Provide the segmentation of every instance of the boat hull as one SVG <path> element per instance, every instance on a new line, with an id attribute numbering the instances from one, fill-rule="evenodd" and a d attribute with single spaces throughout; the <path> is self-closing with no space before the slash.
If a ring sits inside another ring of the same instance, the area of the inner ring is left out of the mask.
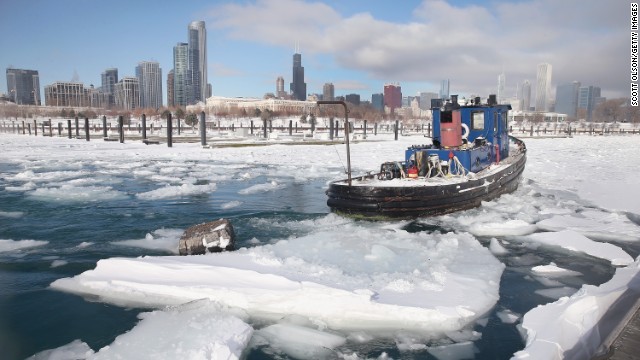
<path id="1" fill-rule="evenodd" d="M 409 218 L 440 215 L 481 206 L 481 201 L 486 201 L 494 199 L 505 193 L 511 193 L 517 189 L 526 164 L 526 151 L 515 156 L 512 163 L 503 169 L 485 176 L 459 183 L 444 184 L 433 186 L 368 186 L 364 185 L 350 186 L 344 181 L 332 182 L 326 192 L 328 196 L 327 205 L 335 212 L 349 216 L 369 218 Z M 369 175 L 354 179 L 355 181 L 369 179 L 376 175 Z"/>

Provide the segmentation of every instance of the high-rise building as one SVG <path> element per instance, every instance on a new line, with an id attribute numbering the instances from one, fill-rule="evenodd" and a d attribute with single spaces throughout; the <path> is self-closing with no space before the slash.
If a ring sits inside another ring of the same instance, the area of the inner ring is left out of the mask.
<path id="1" fill-rule="evenodd" d="M 372 94 L 371 102 L 373 107 L 377 110 L 382 112 L 383 110 L 384 112 L 384 95 L 381 93 L 375 93 L 377 94 Z"/>
<path id="2" fill-rule="evenodd" d="M 174 107 L 175 105 L 174 92 L 174 70 L 170 70 L 167 76 L 167 106 L 170 107 Z"/>
<path id="3" fill-rule="evenodd" d="M 383 98 L 384 102 L 384 106 L 389 108 L 390 113 L 394 113 L 396 108 L 402 108 L 402 97 L 401 86 L 398 84 L 384 84 L 384 94 Z"/>
<path id="4" fill-rule="evenodd" d="M 206 99 L 210 98 L 213 94 L 212 93 L 212 87 L 211 83 L 207 83 L 206 98 Z"/>
<path id="5" fill-rule="evenodd" d="M 116 84 L 115 89 L 115 94 L 116 106 L 124 110 L 132 110 L 140 107 L 139 98 L 140 100 L 139 85 L 138 78 L 134 77 L 124 77 Z"/>
<path id="6" fill-rule="evenodd" d="M 498 75 L 498 79 L 497 98 L 498 104 L 504 104 L 506 100 L 505 85 L 506 81 L 506 77 L 504 73 L 504 72 Z"/>
<path id="7" fill-rule="evenodd" d="M 136 69 L 136 76 L 138 80 L 140 97 L 139 104 L 141 108 L 146 108 L 157 109 L 161 108 L 163 104 L 162 97 L 162 82 L 161 69 L 158 62 L 143 61 L 139 63 Z"/>
<path id="8" fill-rule="evenodd" d="M 360 104 L 360 95 L 358 94 L 349 94 L 345 96 L 345 101 L 357 106 L 361 105 Z"/>
<path id="9" fill-rule="evenodd" d="M 333 83 L 325 83 L 323 86 L 323 100 L 327 101 L 331 101 L 335 100 L 335 88 Z"/>
<path id="10" fill-rule="evenodd" d="M 580 86 L 581 86 L 580 82 L 575 81 L 572 83 L 558 85 L 556 91 L 556 95 L 555 112 L 559 113 L 566 114 L 570 117 L 575 118 L 577 115 L 578 101 Z"/>
<path id="11" fill-rule="evenodd" d="M 118 68 L 109 68 L 104 71 L 101 75 L 101 91 L 106 94 L 107 102 L 105 105 L 106 109 L 115 106 L 115 96 L 114 98 L 115 90 L 115 85 L 118 81 Z"/>
<path id="12" fill-rule="evenodd" d="M 174 106 L 186 106 L 188 103 L 188 99 L 187 95 L 191 84 L 188 77 L 188 43 L 178 43 L 173 50 L 173 55 L 174 65 L 173 69 L 174 73 Z"/>
<path id="13" fill-rule="evenodd" d="M 520 105 L 520 110 L 525 111 L 530 111 L 531 97 L 531 85 L 529 81 L 525 80 L 523 83 L 522 88 L 521 86 L 519 95 Z"/>
<path id="14" fill-rule="evenodd" d="M 275 93 L 276 97 L 281 99 L 286 98 L 286 93 L 284 89 L 284 79 L 282 76 L 278 76 L 278 77 L 276 80 L 276 91 Z"/>
<path id="15" fill-rule="evenodd" d="M 20 105 L 41 105 L 40 87 L 39 80 L 39 75 L 37 70 L 30 70 L 7 68 L 6 71 L 6 75 L 8 95 L 13 102 Z"/>
<path id="16" fill-rule="evenodd" d="M 44 87 L 45 95 L 45 103 L 47 106 L 70 107 L 86 107 L 90 106 L 90 102 L 88 98 L 88 93 L 84 88 L 84 84 L 77 82 L 56 82 L 50 85 Z"/>
<path id="17" fill-rule="evenodd" d="M 439 93 L 440 99 L 448 99 L 450 94 L 450 84 L 449 79 L 447 79 L 441 81 L 440 91 Z"/>
<path id="18" fill-rule="evenodd" d="M 535 110 L 541 112 L 545 112 L 549 110 L 550 100 L 550 94 L 552 71 L 552 66 L 547 63 L 541 63 L 537 65 L 536 93 L 536 97 Z"/>
<path id="19" fill-rule="evenodd" d="M 431 100 L 434 99 L 438 99 L 438 95 L 437 93 L 429 92 L 421 92 L 419 96 L 420 96 L 419 105 L 420 103 L 420 109 L 425 110 L 429 110 L 431 107 Z"/>
<path id="20" fill-rule="evenodd" d="M 578 103 L 578 109 L 585 110 L 586 112 L 586 121 L 593 121 L 593 111 L 601 97 L 601 91 L 600 87 L 592 86 L 582 86 L 579 88 Z"/>
<path id="21" fill-rule="evenodd" d="M 201 101 L 205 101 L 207 97 L 207 86 L 208 82 L 207 75 L 207 63 L 206 40 L 206 30 L 204 21 L 194 21 L 189 24 L 188 29 L 188 62 L 189 66 L 188 73 L 190 78 L 191 92 L 188 97 L 188 103 L 193 104 Z"/>
<path id="22" fill-rule="evenodd" d="M 307 91 L 306 87 L 306 83 L 304 81 L 304 68 L 301 63 L 301 54 L 296 52 L 293 56 L 293 64 L 292 73 L 293 77 L 292 79 L 292 83 L 290 83 L 290 91 L 294 100 L 306 100 Z"/>

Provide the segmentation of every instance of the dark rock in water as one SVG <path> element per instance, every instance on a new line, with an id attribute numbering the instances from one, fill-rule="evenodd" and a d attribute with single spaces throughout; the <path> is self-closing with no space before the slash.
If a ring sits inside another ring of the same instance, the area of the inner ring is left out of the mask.
<path id="1" fill-rule="evenodd" d="M 235 234 L 231 223 L 226 219 L 222 219 L 215 221 L 201 224 L 190 227 L 186 230 L 180 239 L 179 244 L 179 255 L 192 255 L 205 254 L 209 252 L 217 252 L 234 250 L 235 238 Z"/>

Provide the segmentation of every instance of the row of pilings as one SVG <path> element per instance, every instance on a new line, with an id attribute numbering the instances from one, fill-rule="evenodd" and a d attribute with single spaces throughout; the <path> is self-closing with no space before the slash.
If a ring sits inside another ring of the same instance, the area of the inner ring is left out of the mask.
<path id="1" fill-rule="evenodd" d="M 56 137 L 64 137 L 90 140 L 100 137 L 105 141 L 118 141 L 124 144 L 125 136 L 131 140 L 141 140 L 147 144 L 158 144 L 161 137 L 165 137 L 168 148 L 173 146 L 174 140 L 174 134 L 181 135 L 185 130 L 178 118 L 175 126 L 171 114 L 168 114 L 165 126 L 148 125 L 146 115 L 142 114 L 139 124 L 133 127 L 134 134 L 131 133 L 132 129 L 131 123 L 125 125 L 124 117 L 120 115 L 114 128 L 104 115 L 101 122 L 84 118 L 84 122 L 76 116 L 75 121 L 70 119 L 60 122 L 55 125 L 53 121 L 24 120 L 20 121 L 4 120 L 0 122 L 0 133 L 8 133 L 38 136 L 39 131 L 42 136 Z M 364 139 L 369 134 L 378 135 L 378 132 L 393 133 L 396 141 L 399 135 L 420 134 L 429 137 L 431 132 L 431 124 L 421 125 L 413 127 L 405 127 L 397 120 L 392 124 L 376 124 L 368 126 L 366 119 L 357 129 L 353 123 L 341 124 L 339 120 L 329 121 L 329 126 L 319 127 L 315 123 L 300 125 L 296 122 L 289 120 L 288 126 L 273 126 L 273 120 L 262 119 L 262 124 L 258 125 L 251 119 L 249 127 L 244 128 L 247 135 L 268 139 L 274 132 L 287 133 L 290 137 L 294 134 L 324 132 L 330 141 L 342 139 L 346 131 L 353 135 L 360 134 Z M 206 114 L 202 111 L 199 115 L 198 128 L 200 142 L 203 146 L 207 145 L 207 131 L 215 130 L 215 124 L 208 124 L 206 120 Z M 242 123 L 239 128 L 232 124 L 226 130 L 233 132 L 243 128 Z M 190 136 L 182 139 L 193 142 L 196 137 Z M 217 128 L 219 132 L 222 128 L 218 121 Z M 117 138 L 112 135 L 115 131 Z"/>

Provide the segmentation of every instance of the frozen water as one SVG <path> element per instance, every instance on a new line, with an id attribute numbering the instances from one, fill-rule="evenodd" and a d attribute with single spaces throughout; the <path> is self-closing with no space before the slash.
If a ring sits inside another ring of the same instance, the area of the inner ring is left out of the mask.
<path id="1" fill-rule="evenodd" d="M 129 259 L 102 259 L 94 270 L 55 282 L 53 286 L 129 306 L 142 303 L 162 307 L 206 297 L 241 308 L 258 318 L 273 322 L 292 313 L 312 319 L 320 331 L 335 330 L 351 339 L 370 341 L 372 327 L 392 329 L 416 327 L 418 331 L 440 332 L 464 328 L 492 308 L 496 302 L 503 266 L 474 237 L 493 237 L 487 247 L 505 262 L 531 270 L 534 279 L 548 287 L 541 292 L 558 300 L 524 314 L 522 327 L 526 330 L 527 348 L 515 357 L 554 358 L 558 349 L 570 349 L 584 338 L 596 345 L 603 340 L 590 338 L 588 332 L 623 291 L 632 289 L 638 269 L 632 258 L 618 247 L 640 242 L 637 220 L 640 209 L 636 170 L 640 165 L 637 138 L 579 137 L 567 140 L 528 140 L 529 153 L 525 180 L 516 194 L 505 195 L 476 209 L 419 222 L 439 227 L 439 231 L 412 234 L 403 230 L 406 222 L 371 224 L 347 220 L 331 215 L 300 221 L 248 218 L 247 224 L 286 229 L 286 237 L 267 238 L 258 233 L 245 243 L 255 247 L 228 254 L 183 258 L 166 256 Z M 188 197 L 218 191 L 217 182 L 238 182 L 242 201 L 227 198 L 214 207 L 227 208 L 250 202 L 251 195 L 275 192 L 291 184 L 316 179 L 331 180 L 345 177 L 339 163 L 318 155 L 318 147 L 303 145 L 295 148 L 279 145 L 257 148 L 201 149 L 198 144 L 181 144 L 173 148 L 150 148 L 138 143 L 121 144 L 3 135 L 3 158 L 22 169 L 2 179 L 5 191 L 23 192 L 32 199 L 46 200 L 51 205 L 100 199 L 103 203 L 136 195 L 146 201 Z M 614 279 L 598 287 L 588 286 L 576 289 L 561 283 L 550 263 L 535 253 L 548 245 L 562 247 L 569 257 L 573 251 L 603 258 L 620 267 Z M 381 161 L 401 158 L 403 149 L 417 140 L 403 137 L 397 142 L 360 142 L 351 147 L 355 174 L 377 169 Z M 158 241 L 163 236 L 152 233 L 151 238 L 135 239 L 125 245 L 164 248 Z M 460 348 L 463 356 L 474 356 L 468 340 L 458 339 L 461 345 L 446 346 L 444 352 Z M 126 181 L 133 176 L 154 186 L 130 189 Z M 398 342 L 410 346 L 436 348 L 425 341 Z M 323 148 L 346 159 L 343 146 Z M 501 255 L 524 247 L 526 251 L 506 257 Z M 135 161 L 122 161 L 134 154 Z"/>
<path id="2" fill-rule="evenodd" d="M 255 332 L 256 336 L 264 339 L 274 349 L 294 358 L 301 359 L 316 359 L 325 358 L 332 353 L 332 350 L 346 342 L 346 338 L 343 336 L 322 331 L 294 324 L 281 323 L 270 325 Z"/>
<path id="3" fill-rule="evenodd" d="M 32 240 L 18 240 L 4 239 L 0 239 L 0 252 L 6 252 L 24 249 L 33 247 L 42 246 L 48 244 L 48 241 Z"/>
<path id="4" fill-rule="evenodd" d="M 138 247 L 147 249 L 160 250 L 175 254 L 178 254 L 178 246 L 179 240 L 184 231 L 179 229 L 159 229 L 147 234 L 143 239 L 136 239 L 117 241 L 112 243 L 116 245 Z"/>
<path id="5" fill-rule="evenodd" d="M 551 263 L 548 265 L 542 265 L 536 266 L 532 268 L 533 273 L 539 275 L 551 278 L 571 276 L 578 276 L 582 275 L 581 273 L 559 267 L 555 263 Z"/>
<path id="6" fill-rule="evenodd" d="M 79 340 L 74 340 L 73 342 L 54 349 L 46 350 L 33 355 L 26 360 L 66 360 L 73 359 L 77 360 L 84 359 L 89 359 L 95 352 L 85 343 Z"/>

